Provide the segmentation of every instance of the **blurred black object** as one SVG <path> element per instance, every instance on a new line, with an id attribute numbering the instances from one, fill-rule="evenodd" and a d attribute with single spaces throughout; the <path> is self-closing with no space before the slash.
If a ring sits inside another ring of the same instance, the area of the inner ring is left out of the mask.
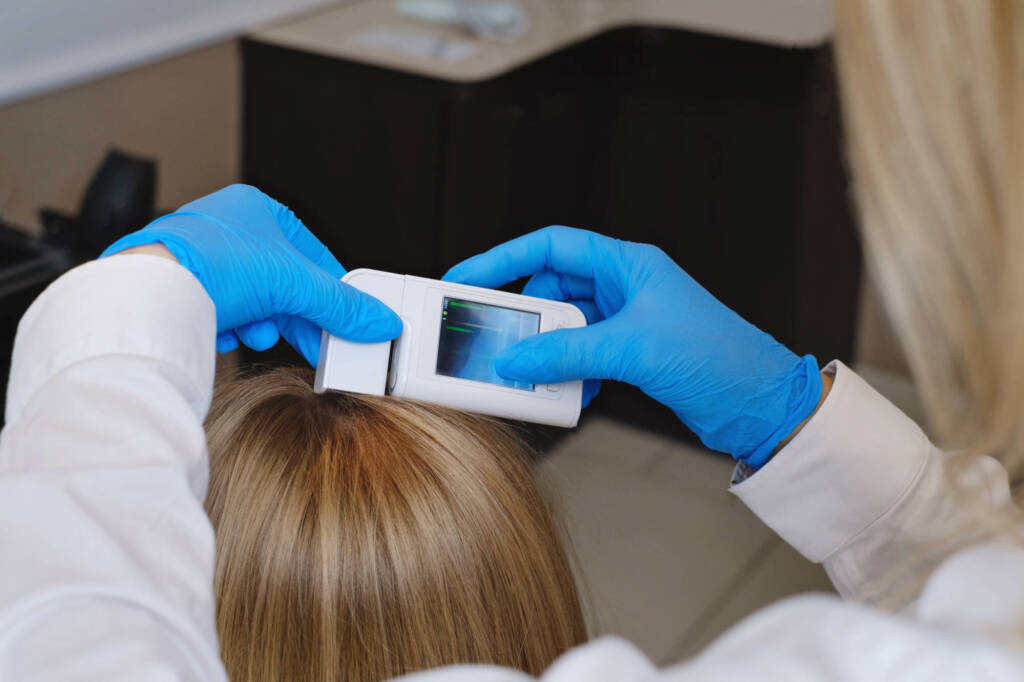
<path id="1" fill-rule="evenodd" d="M 153 216 L 156 181 L 156 161 L 132 156 L 112 148 L 108 153 L 93 176 L 82 199 L 77 216 L 68 216 L 51 209 L 42 209 L 40 215 L 48 243 L 68 250 L 74 261 L 81 262 L 98 257 L 102 250 L 122 236 L 138 229 L 148 223 Z"/>
<path id="2" fill-rule="evenodd" d="M 130 156 L 111 149 L 92 178 L 81 201 L 78 215 L 73 217 L 45 208 L 39 213 L 45 231 L 41 238 L 29 235 L 28 231 L 0 223 L 0 425 L 4 421 L 2 415 L 6 400 L 6 387 L 17 324 L 34 299 L 60 274 L 79 263 L 96 258 L 105 247 L 120 237 L 146 224 L 153 214 L 157 162 Z"/>

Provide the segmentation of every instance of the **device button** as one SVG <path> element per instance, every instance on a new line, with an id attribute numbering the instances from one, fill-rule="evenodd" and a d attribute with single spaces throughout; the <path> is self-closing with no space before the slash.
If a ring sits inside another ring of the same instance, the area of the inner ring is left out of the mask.
<path id="1" fill-rule="evenodd" d="M 545 389 L 549 392 L 558 392 L 560 389 L 560 384 L 555 383 L 557 384 L 549 384 L 545 385 Z"/>

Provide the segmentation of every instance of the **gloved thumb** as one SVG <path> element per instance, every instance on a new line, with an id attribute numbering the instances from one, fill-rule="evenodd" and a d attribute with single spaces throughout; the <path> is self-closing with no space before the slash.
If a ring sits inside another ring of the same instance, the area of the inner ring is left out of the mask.
<path id="1" fill-rule="evenodd" d="M 581 379 L 614 378 L 617 373 L 615 368 L 609 365 L 610 358 L 605 358 L 602 348 L 608 346 L 608 323 L 601 322 L 590 326 L 576 329 L 557 330 L 532 336 L 502 351 L 495 356 L 495 369 L 500 376 L 510 380 L 539 384 L 556 383 Z"/>
<path id="2" fill-rule="evenodd" d="M 402 333 L 402 323 L 397 314 L 377 299 L 335 278 L 322 270 L 317 269 L 309 295 L 299 298 L 286 310 L 280 312 L 304 318 L 331 334 L 340 338 L 360 342 L 378 342 L 394 339 Z"/>

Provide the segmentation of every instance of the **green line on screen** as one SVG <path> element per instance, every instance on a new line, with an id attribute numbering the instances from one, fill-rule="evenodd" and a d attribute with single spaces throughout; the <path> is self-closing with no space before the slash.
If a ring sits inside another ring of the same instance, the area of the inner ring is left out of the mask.
<path id="1" fill-rule="evenodd" d="M 461 324 L 467 327 L 473 327 L 477 328 L 496 332 L 500 332 L 501 328 L 462 321 Z"/>
<path id="2" fill-rule="evenodd" d="M 466 303 L 460 303 L 449 299 L 448 304 L 453 306 L 466 308 L 476 310 L 482 310 L 486 309 L 483 306 Z"/>
<path id="3" fill-rule="evenodd" d="M 466 333 L 473 333 L 471 330 L 459 327 L 448 325 L 446 325 L 446 329 Z"/>

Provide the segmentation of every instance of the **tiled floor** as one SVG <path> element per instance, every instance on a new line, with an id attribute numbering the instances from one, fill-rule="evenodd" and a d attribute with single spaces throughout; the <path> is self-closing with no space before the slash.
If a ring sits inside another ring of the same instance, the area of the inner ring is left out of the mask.
<path id="1" fill-rule="evenodd" d="M 768 529 L 728 490 L 733 463 L 729 458 L 603 418 L 592 418 L 538 464 L 567 525 L 578 560 L 591 635 L 617 634 L 637 644 L 654 661 L 663 665 L 689 658 L 720 633 L 750 613 L 785 596 L 808 591 L 833 591 L 822 568 L 805 560 Z M 886 394 L 885 378 L 863 375 Z"/>

